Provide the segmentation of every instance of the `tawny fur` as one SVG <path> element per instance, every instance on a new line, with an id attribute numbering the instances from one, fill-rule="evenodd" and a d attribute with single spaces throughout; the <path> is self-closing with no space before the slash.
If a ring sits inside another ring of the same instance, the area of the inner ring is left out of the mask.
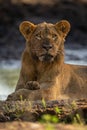
<path id="1" fill-rule="evenodd" d="M 20 100 L 20 94 L 22 97 L 22 99 L 35 100 L 40 100 L 44 98 L 46 100 L 53 100 L 67 98 L 87 98 L 87 66 L 72 65 L 66 64 L 64 62 L 64 44 L 65 38 L 67 35 L 70 29 L 70 25 L 68 21 L 63 20 L 58 23 L 54 24 L 44 23 L 46 22 L 36 25 L 26 21 L 21 24 L 20 26 L 20 30 L 26 40 L 26 47 L 22 55 L 22 65 L 19 79 L 16 87 L 16 91 L 13 94 L 9 95 L 7 100 Z M 52 48 L 47 51 L 46 49 L 42 47 L 44 44 L 48 44 L 48 43 L 52 45 Z M 48 59 L 44 56 L 41 54 L 49 53 L 52 57 L 51 59 L 48 55 Z M 35 89 L 35 90 L 32 89 L 36 88 Z"/>

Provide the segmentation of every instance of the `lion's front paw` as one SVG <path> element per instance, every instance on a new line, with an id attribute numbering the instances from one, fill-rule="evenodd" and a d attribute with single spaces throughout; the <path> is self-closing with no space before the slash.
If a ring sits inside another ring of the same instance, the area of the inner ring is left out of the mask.
<path id="1" fill-rule="evenodd" d="M 32 90 L 36 90 L 40 89 L 40 84 L 36 81 L 30 81 L 26 83 L 26 89 Z"/>

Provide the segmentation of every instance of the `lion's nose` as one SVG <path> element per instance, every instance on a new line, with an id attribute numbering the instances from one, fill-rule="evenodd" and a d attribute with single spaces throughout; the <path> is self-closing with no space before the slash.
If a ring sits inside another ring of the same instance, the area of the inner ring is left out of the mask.
<path id="1" fill-rule="evenodd" d="M 53 47 L 52 46 L 51 44 L 43 44 L 42 47 L 48 51 L 49 50 Z"/>

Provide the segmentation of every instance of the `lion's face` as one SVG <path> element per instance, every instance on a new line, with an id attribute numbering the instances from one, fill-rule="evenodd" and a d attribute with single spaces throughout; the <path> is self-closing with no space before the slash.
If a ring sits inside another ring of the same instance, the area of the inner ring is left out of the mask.
<path id="1" fill-rule="evenodd" d="M 26 39 L 27 41 L 27 45 L 29 48 L 33 57 L 35 57 L 40 61 L 46 62 L 50 62 L 54 61 L 57 56 L 58 58 L 58 55 L 62 54 L 61 46 L 63 41 L 64 41 L 64 39 L 70 28 L 70 24 L 66 21 L 61 21 L 61 22 L 54 24 L 56 25 L 52 24 L 46 23 L 45 22 L 37 25 L 32 24 L 28 22 L 23 22 L 21 26 L 20 25 L 20 29 L 22 33 Z"/>
<path id="2" fill-rule="evenodd" d="M 53 25 L 45 23 L 41 23 L 43 24 L 39 24 L 32 35 L 31 36 L 31 37 L 30 41 L 31 45 L 30 47 L 33 54 L 33 55 L 37 56 L 40 61 L 53 61 L 56 56 L 57 56 L 59 51 L 59 47 L 61 43 L 61 39 L 59 34 L 57 32 Z"/>

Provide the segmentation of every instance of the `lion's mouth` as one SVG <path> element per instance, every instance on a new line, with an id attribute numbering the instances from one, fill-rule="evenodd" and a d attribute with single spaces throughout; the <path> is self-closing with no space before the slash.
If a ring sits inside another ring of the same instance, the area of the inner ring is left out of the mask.
<path id="1" fill-rule="evenodd" d="M 40 56 L 39 59 L 40 61 L 49 62 L 53 61 L 54 57 L 52 55 L 48 54 L 44 54 Z"/>

